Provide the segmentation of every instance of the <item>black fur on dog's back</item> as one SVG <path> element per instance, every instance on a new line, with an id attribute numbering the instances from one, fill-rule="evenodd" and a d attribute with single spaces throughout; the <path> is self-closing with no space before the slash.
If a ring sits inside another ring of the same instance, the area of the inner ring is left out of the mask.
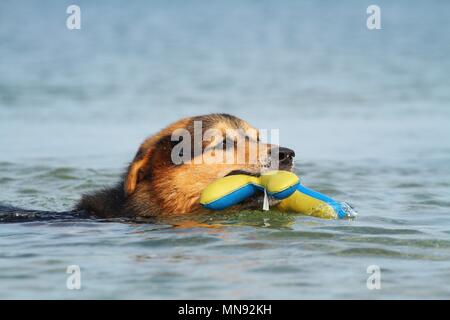
<path id="1" fill-rule="evenodd" d="M 46 221 L 65 220 L 63 221 L 91 218 L 92 216 L 85 211 L 70 211 L 58 212 L 37 210 L 25 209 L 9 206 L 0 205 L 0 223 L 14 223 L 25 222 Z"/>
<path id="2" fill-rule="evenodd" d="M 129 208 L 125 208 L 124 205 L 126 202 L 126 196 L 124 190 L 123 183 L 119 183 L 112 188 L 105 188 L 92 193 L 84 194 L 74 209 L 78 211 L 95 212 L 96 216 L 101 218 L 120 217 L 124 217 L 133 216 Z"/>

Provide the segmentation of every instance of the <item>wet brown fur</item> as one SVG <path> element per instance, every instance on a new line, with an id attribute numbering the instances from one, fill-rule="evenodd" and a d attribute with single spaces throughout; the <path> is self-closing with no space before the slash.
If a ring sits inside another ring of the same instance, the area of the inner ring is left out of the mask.
<path id="1" fill-rule="evenodd" d="M 143 142 L 120 182 L 114 187 L 98 191 L 90 194 L 84 195 L 77 205 L 76 209 L 90 212 L 100 217 L 140 216 L 145 217 L 182 214 L 204 211 L 199 202 L 201 192 L 210 183 L 234 170 L 244 170 L 250 172 L 260 172 L 261 164 L 203 164 L 185 163 L 177 165 L 171 161 L 171 151 L 174 144 L 171 137 L 173 131 L 180 128 L 187 129 L 193 137 L 193 121 L 203 121 L 203 131 L 212 128 L 224 131 L 231 128 L 242 129 L 246 130 L 252 127 L 246 122 L 236 117 L 225 114 L 210 114 L 182 119 L 168 126 Z M 264 144 L 264 148 L 272 148 L 270 144 Z"/>

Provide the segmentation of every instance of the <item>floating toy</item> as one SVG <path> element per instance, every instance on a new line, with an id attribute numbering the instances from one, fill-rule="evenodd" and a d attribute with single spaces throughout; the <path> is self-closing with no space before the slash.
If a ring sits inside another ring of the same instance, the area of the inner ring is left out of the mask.
<path id="1" fill-rule="evenodd" d="M 339 202 L 327 196 L 306 187 L 301 184 L 299 179 L 294 173 L 286 171 L 271 171 L 258 176 L 259 177 L 242 174 L 227 176 L 219 179 L 213 182 L 204 189 L 201 196 L 200 202 L 205 208 L 213 210 L 222 210 L 237 204 L 250 197 L 260 192 L 264 192 L 264 201 L 263 210 L 269 210 L 268 196 L 281 200 L 276 207 L 281 211 L 289 211 L 328 219 L 352 217 L 356 216 L 356 212 L 347 204 L 343 202 Z"/>

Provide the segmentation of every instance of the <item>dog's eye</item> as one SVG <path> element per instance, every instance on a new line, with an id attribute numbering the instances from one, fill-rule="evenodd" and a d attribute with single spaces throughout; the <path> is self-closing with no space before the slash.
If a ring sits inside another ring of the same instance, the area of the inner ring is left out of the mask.
<path id="1" fill-rule="evenodd" d="M 236 145 L 237 142 L 233 139 L 227 138 L 222 141 L 222 146 L 225 148 L 231 148 Z"/>
<path id="2" fill-rule="evenodd" d="M 180 141 L 171 141 L 171 149 L 172 149 L 180 143 Z M 183 157 L 184 153 L 183 154 L 183 149 L 182 147 L 179 151 L 178 155 L 179 157 Z"/>

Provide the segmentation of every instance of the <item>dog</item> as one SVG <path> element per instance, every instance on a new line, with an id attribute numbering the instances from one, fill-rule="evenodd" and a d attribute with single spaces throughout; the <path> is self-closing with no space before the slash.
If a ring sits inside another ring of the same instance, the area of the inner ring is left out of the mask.
<path id="1" fill-rule="evenodd" d="M 195 141 L 196 129 L 196 124 L 201 123 L 201 138 L 210 130 L 223 134 L 217 136 L 219 141 L 214 141 L 215 151 L 220 150 L 226 155 L 238 156 L 236 148 L 229 148 L 230 138 L 226 132 L 257 132 L 257 130 L 244 120 L 228 114 L 210 114 L 181 119 L 148 138 L 142 143 L 119 183 L 113 187 L 83 195 L 81 199 L 76 206 L 76 210 L 85 211 L 95 216 L 104 218 L 117 217 L 151 217 L 200 213 L 206 211 L 199 202 L 200 196 L 203 189 L 216 179 L 229 175 L 240 174 L 259 175 L 268 169 L 276 156 L 279 169 L 291 171 L 293 167 L 294 151 L 290 149 L 271 144 L 261 143 L 258 133 L 252 137 L 246 136 L 244 140 L 244 154 L 243 161 L 205 163 L 200 159 L 211 145 L 211 141 Z M 174 142 L 173 133 L 181 130 L 188 134 L 183 137 L 184 142 L 199 146 L 200 153 L 195 153 L 195 148 L 179 148 L 180 139 Z M 234 207 L 240 211 L 245 208 L 261 208 L 262 194 Z M 258 149 L 258 156 L 256 161 L 251 161 L 250 150 Z M 191 161 L 174 161 L 174 154 L 185 159 L 190 156 Z M 231 142 L 235 146 L 239 137 L 235 136 Z"/>

